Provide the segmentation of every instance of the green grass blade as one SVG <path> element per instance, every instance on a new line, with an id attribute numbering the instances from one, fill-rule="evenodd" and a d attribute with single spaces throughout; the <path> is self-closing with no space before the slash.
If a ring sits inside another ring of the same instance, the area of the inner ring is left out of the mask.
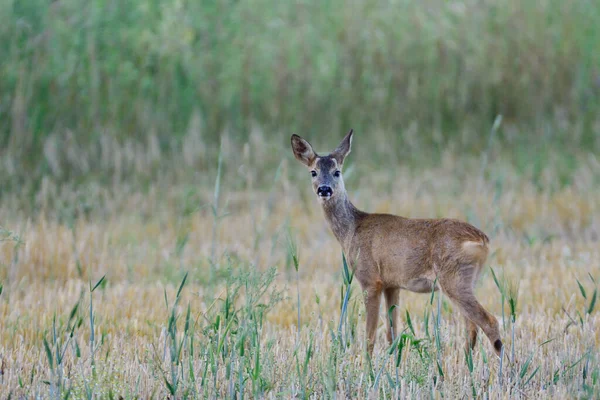
<path id="1" fill-rule="evenodd" d="M 533 350 L 525 362 L 522 366 L 519 374 L 519 378 L 522 379 L 523 379 L 527 371 L 535 353 Z"/>
<path id="2" fill-rule="evenodd" d="M 588 299 L 587 298 L 586 292 L 583 286 L 577 278 L 576 280 L 578 285 L 581 293 L 584 299 Z"/>
<path id="3" fill-rule="evenodd" d="M 536 368 L 525 382 L 524 385 L 525 386 L 530 382 L 537 373 L 539 371 L 540 367 L 536 367 Z"/>
<path id="4" fill-rule="evenodd" d="M 179 298 L 180 296 L 187 279 L 188 275 L 188 272 L 186 272 L 184 276 L 177 292 L 177 293 L 176 297 Z"/>
<path id="5" fill-rule="evenodd" d="M 415 336 L 416 336 L 415 332 L 410 315 L 410 314 L 408 310 L 406 310 L 406 312 L 407 324 L 410 330 L 414 337 Z"/>
<path id="6" fill-rule="evenodd" d="M 587 310 L 587 313 L 590 314 L 593 312 L 597 299 L 597 289 L 595 289 L 591 299 L 590 302 L 589 306 Z"/>
<path id="7" fill-rule="evenodd" d="M 166 377 L 164 377 L 165 385 L 166 383 L 167 388 L 172 396 L 175 396 L 176 392 L 176 391 L 173 385 L 168 381 Z"/>
<path id="8" fill-rule="evenodd" d="M 49 344 L 46 338 L 44 336 L 43 341 L 43 342 L 47 358 L 48 358 L 49 365 L 51 370 L 53 371 L 53 358 L 51 349 Z"/>
<path id="9" fill-rule="evenodd" d="M 503 296 L 505 292 L 503 286 L 501 285 L 493 268 L 490 267 L 490 271 L 491 269 L 493 279 L 497 287 L 501 293 Z"/>
<path id="10" fill-rule="evenodd" d="M 106 275 L 104 275 L 94 286 L 90 291 L 92 292 L 99 286 L 104 282 Z"/>

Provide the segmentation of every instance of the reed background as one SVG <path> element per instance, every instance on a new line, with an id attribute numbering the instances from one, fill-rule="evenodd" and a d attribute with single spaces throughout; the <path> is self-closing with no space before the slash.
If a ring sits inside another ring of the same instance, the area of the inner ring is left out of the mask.
<path id="1" fill-rule="evenodd" d="M 106 398 L 189 397 L 430 397 L 593 398 L 600 394 L 599 324 L 596 303 L 600 263 L 600 106 L 600 6 L 591 1 L 350 1 L 190 1 L 31 0 L 0 2 L 0 397 Z M 369 365 L 364 355 L 364 320 L 360 289 L 344 272 L 340 248 L 326 226 L 304 168 L 293 159 L 288 139 L 293 132 L 306 138 L 320 151 L 332 150 L 350 127 L 357 132 L 344 174 L 350 196 L 359 208 L 414 217 L 458 217 L 484 229 L 492 239 L 493 250 L 477 291 L 482 303 L 502 320 L 507 353 L 501 363 L 483 339 L 473 354 L 463 353 L 463 319 L 443 297 L 401 293 L 399 338 L 391 349 L 384 341 L 384 307 L 375 357 Z"/>

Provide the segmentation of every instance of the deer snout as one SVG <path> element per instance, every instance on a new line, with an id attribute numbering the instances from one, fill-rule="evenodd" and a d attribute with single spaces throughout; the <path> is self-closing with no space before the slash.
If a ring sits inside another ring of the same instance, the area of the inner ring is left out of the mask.
<path id="1" fill-rule="evenodd" d="M 332 188 L 326 185 L 322 185 L 318 187 L 317 191 L 317 195 L 323 197 L 328 197 L 332 196 L 333 193 Z"/>

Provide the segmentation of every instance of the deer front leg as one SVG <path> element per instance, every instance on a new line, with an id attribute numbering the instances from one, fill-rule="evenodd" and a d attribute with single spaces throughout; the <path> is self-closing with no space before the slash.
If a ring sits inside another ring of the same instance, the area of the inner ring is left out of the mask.
<path id="1" fill-rule="evenodd" d="M 369 358 L 371 358 L 376 340 L 376 331 L 379 313 L 380 300 L 381 298 L 382 285 L 381 281 L 377 281 L 375 284 L 368 287 L 364 290 L 365 294 L 366 322 L 367 352 Z"/>

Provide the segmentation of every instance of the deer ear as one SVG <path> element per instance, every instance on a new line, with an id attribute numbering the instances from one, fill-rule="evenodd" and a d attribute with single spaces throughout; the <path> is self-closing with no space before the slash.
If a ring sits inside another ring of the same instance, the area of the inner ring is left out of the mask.
<path id="1" fill-rule="evenodd" d="M 293 152 L 296 159 L 307 166 L 312 165 L 317 156 L 309 142 L 299 136 L 294 134 L 291 138 L 291 143 Z"/>
<path id="2" fill-rule="evenodd" d="M 335 158 L 338 164 L 342 165 L 346 156 L 350 153 L 351 149 L 352 140 L 353 134 L 353 130 L 351 129 L 338 146 L 330 155 Z"/>

